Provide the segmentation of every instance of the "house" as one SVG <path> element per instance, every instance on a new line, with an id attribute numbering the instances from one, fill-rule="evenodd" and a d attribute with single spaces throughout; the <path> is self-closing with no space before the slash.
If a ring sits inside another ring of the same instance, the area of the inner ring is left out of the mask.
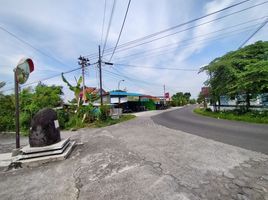
<path id="1" fill-rule="evenodd" d="M 100 89 L 99 89 L 95 87 L 85 87 L 85 92 L 86 94 L 90 94 L 95 96 L 99 96 L 100 98 Z M 110 104 L 110 99 L 109 92 L 106 92 L 106 91 L 102 89 L 102 93 L 103 103 L 106 104 Z M 99 106 L 101 101 L 99 97 L 98 99 L 93 102 L 94 105 Z M 83 92 L 81 88 L 81 91 L 79 95 L 80 95 L 80 98 L 83 98 Z M 85 95 L 85 100 L 86 104 L 88 102 L 87 95 Z"/>

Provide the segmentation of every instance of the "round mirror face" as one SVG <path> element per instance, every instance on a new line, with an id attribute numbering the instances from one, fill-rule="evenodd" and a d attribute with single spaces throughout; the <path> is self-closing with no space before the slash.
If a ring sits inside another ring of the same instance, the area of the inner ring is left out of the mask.
<path id="1" fill-rule="evenodd" d="M 17 80 L 19 84 L 24 84 L 27 80 L 29 77 L 30 72 L 30 68 L 28 64 L 28 62 L 24 62 L 22 63 L 17 66 L 16 73 Z"/>

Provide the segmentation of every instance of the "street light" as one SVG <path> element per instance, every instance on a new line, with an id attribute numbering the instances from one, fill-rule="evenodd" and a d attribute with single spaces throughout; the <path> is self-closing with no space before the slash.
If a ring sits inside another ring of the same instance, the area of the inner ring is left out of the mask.
<path id="1" fill-rule="evenodd" d="M 120 80 L 118 83 L 118 92 L 120 89 L 120 85 L 121 81 L 126 81 L 124 80 Z"/>

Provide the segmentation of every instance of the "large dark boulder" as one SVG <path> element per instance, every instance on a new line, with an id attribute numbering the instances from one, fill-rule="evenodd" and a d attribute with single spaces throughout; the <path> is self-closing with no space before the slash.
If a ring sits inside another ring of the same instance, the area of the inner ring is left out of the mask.
<path id="1" fill-rule="evenodd" d="M 57 118 L 57 114 L 54 110 L 47 108 L 40 110 L 33 118 L 31 122 L 31 128 L 29 137 L 29 141 L 30 147 L 40 147 L 49 145 L 54 144 L 60 141 L 61 140 L 60 135 L 60 131 L 58 125 Z"/>

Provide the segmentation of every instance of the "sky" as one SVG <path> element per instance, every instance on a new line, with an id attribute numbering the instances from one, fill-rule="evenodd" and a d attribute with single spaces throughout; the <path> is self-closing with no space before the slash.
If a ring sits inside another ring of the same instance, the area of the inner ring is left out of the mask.
<path id="1" fill-rule="evenodd" d="M 208 76 L 204 73 L 198 73 L 199 68 L 206 65 L 216 58 L 235 50 L 255 32 L 268 17 L 268 3 L 264 0 L 250 0 L 242 4 L 196 21 L 178 27 L 168 31 L 163 31 L 242 1 L 224 0 L 132 0 L 130 6 L 118 45 L 114 55 L 111 60 L 111 51 L 115 47 L 127 8 L 129 0 L 56 0 L 19 0 L 0 0 L 0 81 L 6 81 L 6 86 L 1 90 L 7 93 L 13 93 L 14 77 L 13 70 L 21 58 L 30 58 L 34 61 L 35 69 L 22 87 L 30 86 L 34 87 L 36 82 L 41 82 L 48 85 L 63 85 L 64 100 L 69 100 L 74 97 L 62 80 L 60 74 L 80 67 L 78 63 L 78 56 L 84 56 L 90 60 L 85 72 L 85 86 L 99 87 L 99 70 L 95 64 L 98 60 L 98 46 L 101 45 L 102 60 L 106 62 L 110 61 L 113 65 L 102 65 L 103 87 L 106 91 L 116 90 L 120 81 L 120 89 L 143 94 L 158 96 L 163 96 L 164 89 L 172 95 L 178 92 L 190 92 L 193 98 L 197 97 Z M 246 45 L 251 44 L 259 40 L 268 41 L 268 26 L 267 24 L 249 40 Z M 66 80 L 75 85 L 75 78 L 81 77 L 81 69 L 65 74 Z M 143 38 L 146 36 L 161 32 L 153 37 Z M 115 10 L 111 16 L 113 6 Z M 255 5 L 256 7 L 246 9 Z"/>

